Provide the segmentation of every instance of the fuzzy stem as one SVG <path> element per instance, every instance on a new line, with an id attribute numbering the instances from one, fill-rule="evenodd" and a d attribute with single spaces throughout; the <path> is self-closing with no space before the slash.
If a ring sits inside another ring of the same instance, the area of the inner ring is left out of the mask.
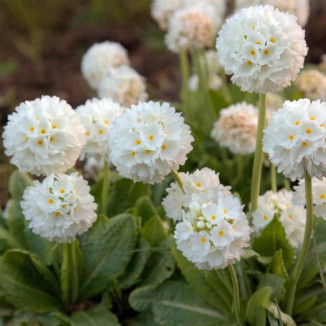
<path id="1" fill-rule="evenodd" d="M 232 103 L 232 96 L 229 88 L 229 84 L 228 84 L 226 75 L 224 70 L 222 69 L 221 68 L 221 72 L 222 86 L 222 91 L 224 96 L 228 103 Z"/>
<path id="2" fill-rule="evenodd" d="M 183 104 L 187 105 L 186 104 L 188 95 L 188 83 L 190 71 L 189 68 L 189 64 L 188 60 L 187 53 L 185 50 L 181 50 L 179 54 L 179 60 L 180 68 L 182 79 L 182 84 L 181 97 Z"/>
<path id="3" fill-rule="evenodd" d="M 294 303 L 297 284 L 299 280 L 308 252 L 314 224 L 313 206 L 313 202 L 312 185 L 311 178 L 306 171 L 305 174 L 305 183 L 306 205 L 306 223 L 303 243 L 296 263 L 289 281 L 288 293 L 287 297 L 286 306 L 286 313 L 291 315 L 293 310 Z"/>
<path id="4" fill-rule="evenodd" d="M 276 167 L 271 163 L 270 169 L 271 183 L 271 187 L 273 192 L 276 193 L 277 191 L 277 176 Z"/>
<path id="5" fill-rule="evenodd" d="M 77 260 L 75 246 L 75 241 L 77 240 L 75 240 L 69 244 L 70 258 L 70 262 L 69 267 L 70 267 L 71 287 L 71 303 L 76 303 L 78 297 L 79 287 L 79 278 L 78 273 Z"/>
<path id="6" fill-rule="evenodd" d="M 242 324 L 241 319 L 240 302 L 239 287 L 237 278 L 236 273 L 232 264 L 230 265 L 228 265 L 228 267 L 232 281 L 233 287 L 233 295 L 235 312 L 238 325 L 241 326 Z"/>
<path id="7" fill-rule="evenodd" d="M 251 212 L 255 211 L 258 207 L 258 199 L 260 192 L 260 187 L 262 170 L 263 152 L 262 148 L 263 148 L 262 140 L 263 138 L 263 131 L 265 127 L 266 119 L 266 94 L 259 94 L 259 112 L 258 123 L 256 143 L 256 149 L 254 157 L 254 162 L 252 175 L 251 192 Z"/>
<path id="8" fill-rule="evenodd" d="M 108 200 L 109 182 L 109 167 L 107 162 L 104 163 L 103 172 L 103 183 L 102 187 L 101 204 L 101 214 L 106 215 L 107 213 L 107 207 L 108 203 L 107 198 Z"/>
<path id="9" fill-rule="evenodd" d="M 183 193 L 185 194 L 185 192 L 183 186 L 183 182 L 178 172 L 176 171 L 172 171 L 172 174 L 175 180 Z"/>

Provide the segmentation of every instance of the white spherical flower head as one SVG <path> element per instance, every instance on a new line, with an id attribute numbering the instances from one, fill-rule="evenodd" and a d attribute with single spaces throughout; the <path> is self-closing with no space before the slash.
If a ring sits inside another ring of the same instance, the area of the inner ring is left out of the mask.
<path id="1" fill-rule="evenodd" d="M 180 173 L 180 178 L 182 179 L 184 191 L 186 193 L 183 193 L 177 183 L 173 182 L 167 190 L 168 195 L 164 199 L 162 203 L 165 210 L 167 216 L 175 221 L 180 221 L 183 219 L 183 215 L 184 209 L 188 209 L 190 204 L 191 200 L 193 194 L 207 193 L 209 191 L 221 192 L 225 195 L 230 195 L 230 187 L 227 187 L 221 184 L 219 178 L 219 174 L 212 170 L 208 168 L 204 168 L 200 170 L 196 170 L 193 174 L 185 173 Z"/>
<path id="2" fill-rule="evenodd" d="M 89 158 L 93 156 L 96 157 L 100 165 L 103 165 L 103 162 L 109 160 L 108 153 L 108 134 L 114 119 L 122 114 L 124 110 L 124 108 L 109 98 L 99 99 L 93 98 L 92 100 L 88 100 L 84 105 L 77 107 L 76 112 L 79 116 L 86 130 L 85 134 L 87 139 L 86 145 L 84 147 L 81 154 L 81 159 Z"/>
<path id="3" fill-rule="evenodd" d="M 70 105 L 56 97 L 44 96 L 33 101 L 27 101 L 19 105 L 14 113 L 8 116 L 8 122 L 3 133 L 3 142 L 6 155 L 12 156 L 11 163 L 17 166 L 20 171 L 38 175 L 48 175 L 51 173 L 62 173 L 73 167 L 86 141 L 85 130 L 78 116 Z"/>
<path id="4" fill-rule="evenodd" d="M 294 102 L 286 101 L 281 109 L 278 110 L 269 121 L 265 133 L 263 140 L 264 145 L 263 148 L 264 152 L 268 153 L 271 161 L 278 168 L 278 172 L 282 172 L 287 177 L 291 178 L 292 181 L 303 178 L 305 169 L 310 176 L 320 178 L 326 175 L 326 156 L 325 152 L 326 148 L 326 103 L 318 101 L 311 101 L 307 99 L 301 99 Z"/>
<path id="5" fill-rule="evenodd" d="M 76 173 L 69 175 L 56 175 L 52 174 L 45 178 L 42 183 L 38 181 L 34 181 L 34 185 L 25 189 L 21 206 L 26 220 L 30 221 L 29 226 L 33 232 L 49 240 L 61 243 L 70 242 L 78 235 L 80 235 L 88 230 L 96 220 L 96 216 L 95 211 L 98 205 L 94 202 L 94 198 L 90 194 L 90 188 L 85 180 Z"/>
<path id="6" fill-rule="evenodd" d="M 184 219 L 176 225 L 174 236 L 176 240 L 177 247 L 189 261 L 193 262 L 198 268 L 207 270 L 223 268 L 239 260 L 243 252 L 243 248 L 248 246 L 251 231 L 248 222 L 247 218 L 243 211 L 243 207 L 238 199 L 230 194 L 225 195 L 215 189 L 207 192 L 195 193 L 191 196 L 191 201 L 188 208 L 184 212 Z"/>
<path id="7" fill-rule="evenodd" d="M 306 219 L 306 212 L 303 206 L 293 206 L 293 192 L 284 189 L 277 192 L 269 191 L 259 197 L 258 205 L 258 209 L 252 213 L 253 219 L 253 225 L 256 232 L 259 232 L 265 228 L 273 219 L 277 213 L 284 228 L 287 238 L 292 246 L 297 248 L 300 247 L 303 241 Z"/>
<path id="8" fill-rule="evenodd" d="M 188 7 L 177 10 L 170 20 L 169 29 L 165 39 L 168 49 L 174 52 L 179 52 L 182 50 L 189 50 L 200 49 L 212 46 L 213 44 L 213 40 L 217 32 L 213 19 L 210 5 L 197 5 L 199 6 Z"/>
<path id="9" fill-rule="evenodd" d="M 84 55 L 82 59 L 81 66 L 82 73 L 91 88 L 98 89 L 101 80 L 109 68 L 122 66 L 123 65 L 129 65 L 129 60 L 128 55 L 126 50 L 123 46 L 118 43 L 114 42 L 107 41 L 100 43 L 96 43 L 90 47 Z"/>
<path id="10" fill-rule="evenodd" d="M 132 106 L 113 122 L 113 125 L 109 133 L 109 146 L 111 159 L 120 174 L 125 177 L 129 178 L 136 182 L 139 181 L 152 184 L 161 182 L 167 174 L 174 170 L 178 170 L 179 166 L 184 164 L 186 160 L 186 156 L 192 149 L 191 143 L 193 140 L 189 126 L 185 124 L 182 115 L 176 112 L 174 108 L 167 103 L 162 104 L 151 102 L 145 103 L 140 103 L 136 106 Z"/>
<path id="11" fill-rule="evenodd" d="M 326 178 L 322 178 L 322 180 L 318 180 L 317 178 L 313 178 L 312 181 L 313 200 L 314 208 L 314 216 L 321 217 L 326 221 Z M 295 205 L 300 205 L 302 206 L 306 204 L 305 193 L 305 181 L 301 180 L 298 186 L 294 187 L 295 191 L 293 201 Z"/>
<path id="12" fill-rule="evenodd" d="M 326 101 L 326 75 L 320 72 L 316 69 L 312 69 L 310 70 L 306 70 L 300 73 L 298 77 L 295 81 L 295 85 L 303 92 L 305 96 L 312 100 L 319 100 Z"/>
<path id="13" fill-rule="evenodd" d="M 146 92 L 146 87 L 145 82 L 143 77 L 138 74 L 135 70 L 128 66 L 121 66 L 121 67 L 109 69 L 106 74 L 102 79 L 99 86 L 98 93 L 99 98 L 106 98 L 108 97 L 126 107 L 130 107 L 132 105 L 146 100 L 148 96 Z"/>
<path id="14" fill-rule="evenodd" d="M 212 138 L 218 142 L 221 146 L 226 147 L 234 154 L 240 154 L 245 155 L 255 152 L 258 115 L 258 109 L 252 105 L 242 102 L 221 110 L 219 119 L 215 123 L 211 134 Z"/>
<path id="15" fill-rule="evenodd" d="M 288 86 L 296 77 L 303 65 L 307 50 L 304 31 L 296 22 L 296 17 L 290 14 L 282 12 L 269 5 L 245 8 L 239 11 L 233 16 L 227 20 L 220 31 L 217 41 L 217 50 L 219 59 L 221 66 L 225 68 L 226 73 L 232 75 L 231 80 L 244 91 L 260 93 L 264 93 Z"/>
<path id="16" fill-rule="evenodd" d="M 298 22 L 301 26 L 305 26 L 308 20 L 309 14 L 309 0 L 236 0 L 235 4 L 236 8 L 244 8 L 252 6 L 268 4 L 273 6 L 278 9 L 285 12 L 289 12 L 293 14 L 298 18 Z"/>
<path id="17" fill-rule="evenodd" d="M 159 26 L 162 30 L 167 31 L 169 25 L 169 21 L 174 12 L 183 5 L 183 1 L 181 0 L 155 0 L 152 2 L 151 11 L 151 15 L 156 22 L 157 22 Z"/>

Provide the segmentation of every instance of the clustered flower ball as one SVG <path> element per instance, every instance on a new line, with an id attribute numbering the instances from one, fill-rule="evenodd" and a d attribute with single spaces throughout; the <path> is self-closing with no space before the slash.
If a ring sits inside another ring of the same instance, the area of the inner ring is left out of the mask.
<path id="1" fill-rule="evenodd" d="M 293 14 L 298 18 L 298 22 L 301 26 L 305 26 L 308 20 L 309 14 L 309 0 L 236 0 L 235 6 L 238 8 L 250 7 L 251 6 L 268 4 L 273 6 L 278 9 L 285 12 L 289 12 Z"/>
<path id="2" fill-rule="evenodd" d="M 322 180 L 319 180 L 313 177 L 312 182 L 313 201 L 314 207 L 314 216 L 321 217 L 326 221 L 326 178 L 322 178 Z M 294 187 L 295 190 L 294 195 L 293 202 L 295 205 L 299 205 L 303 206 L 306 204 L 305 193 L 305 180 L 300 180 L 299 185 Z"/>
<path id="3" fill-rule="evenodd" d="M 222 146 L 228 148 L 232 153 L 244 155 L 252 153 L 255 151 L 256 143 L 257 126 L 258 118 L 258 109 L 252 105 L 242 102 L 221 110 L 219 119 L 214 124 L 211 134 L 212 138 Z"/>
<path id="4" fill-rule="evenodd" d="M 135 181 L 139 181 L 152 184 L 161 182 L 167 174 L 174 170 L 178 170 L 179 166 L 184 164 L 186 160 L 186 156 L 192 149 L 191 143 L 193 140 L 189 126 L 185 124 L 182 115 L 176 112 L 174 108 L 167 103 L 162 104 L 151 102 L 145 103 L 141 103 L 128 109 L 120 116 L 116 118 L 109 133 L 109 146 L 111 159 L 120 174 Z"/>
<path id="5" fill-rule="evenodd" d="M 91 46 L 84 55 L 82 59 L 81 66 L 82 73 L 91 88 L 98 89 L 101 80 L 109 68 L 118 67 L 124 65 L 129 65 L 129 60 L 127 52 L 125 48 L 121 44 L 114 42 L 107 41 L 100 43 L 96 43 Z"/>
<path id="6" fill-rule="evenodd" d="M 70 242 L 77 236 L 87 231 L 96 220 L 96 216 L 95 211 L 98 205 L 94 203 L 94 199 L 90 194 L 90 188 L 85 180 L 76 173 L 69 175 L 59 175 L 52 174 L 45 178 L 42 183 L 36 180 L 33 185 L 25 189 L 23 196 L 23 200 L 21 203 L 22 210 L 26 220 L 30 221 L 29 226 L 33 232 L 49 240 L 61 243 Z"/>
<path id="7" fill-rule="evenodd" d="M 170 20 L 168 33 L 166 34 L 165 41 L 170 51 L 179 52 L 182 50 L 188 50 L 201 49 L 206 47 L 210 47 L 213 45 L 213 41 L 217 31 L 214 26 L 213 19 L 210 11 L 211 6 L 196 6 L 188 7 L 177 10 Z"/>
<path id="8" fill-rule="evenodd" d="M 169 25 L 169 21 L 171 17 L 178 8 L 182 6 L 183 2 L 183 0 L 154 0 L 152 3 L 151 10 L 151 14 L 153 18 L 158 24 L 161 29 L 165 31 L 167 30 Z"/>
<path id="9" fill-rule="evenodd" d="M 82 160 L 87 158 L 94 157 L 99 163 L 99 165 L 103 165 L 104 161 L 109 161 L 108 152 L 108 134 L 114 119 L 123 113 L 124 109 L 121 105 L 108 98 L 100 99 L 94 98 L 88 101 L 83 105 L 77 107 L 76 112 L 79 116 L 85 128 L 85 133 L 87 141 L 83 149 L 80 157 Z"/>
<path id="10" fill-rule="evenodd" d="M 295 81 L 295 85 L 303 92 L 305 96 L 312 100 L 319 100 L 326 101 L 326 74 L 322 73 L 315 69 L 309 69 L 311 70 L 306 70 L 300 73 L 298 77 Z"/>
<path id="11" fill-rule="evenodd" d="M 195 264 L 197 268 L 207 270 L 223 268 L 239 260 L 243 252 L 243 248 L 247 246 L 250 239 L 250 229 L 247 218 L 240 203 L 239 199 L 230 194 L 226 195 L 221 192 L 209 191 L 208 192 L 194 193 L 191 197 L 188 209 L 184 211 L 184 219 L 176 225 L 174 236 L 177 247 L 187 259 Z"/>
<path id="12" fill-rule="evenodd" d="M 134 69 L 128 66 L 121 66 L 121 67 L 109 69 L 105 75 L 102 79 L 99 86 L 98 93 L 99 98 L 106 98 L 108 97 L 126 107 L 130 107 L 132 105 L 146 100 L 148 96 L 146 92 L 146 87 L 145 83 L 144 78 L 139 75 Z"/>
<path id="13" fill-rule="evenodd" d="M 231 80 L 244 91 L 260 93 L 264 93 L 288 86 L 296 77 L 303 65 L 307 50 L 304 31 L 296 22 L 295 16 L 280 11 L 269 5 L 258 6 L 242 9 L 226 21 L 219 33 L 217 41 L 217 50 L 219 59 L 221 66 L 225 68 L 226 73 L 232 75 Z"/>
<path id="14" fill-rule="evenodd" d="M 287 177 L 291 178 L 292 181 L 303 178 L 305 169 L 311 177 L 321 178 L 326 175 L 326 156 L 325 152 L 326 148 L 326 103 L 318 101 L 311 102 L 309 99 L 301 99 L 297 101 L 286 101 L 281 109 L 278 110 L 269 121 L 265 133 L 263 140 L 263 148 L 264 152 L 268 153 L 271 161 L 278 168 L 278 172 L 282 172 Z"/>
<path id="15" fill-rule="evenodd" d="M 179 186 L 176 182 L 171 183 L 169 187 L 166 191 L 168 195 L 164 199 L 162 203 L 165 210 L 167 216 L 172 219 L 176 222 L 182 220 L 184 215 L 182 211 L 189 209 L 189 205 L 193 194 L 208 193 L 206 192 L 212 191 L 216 193 L 221 192 L 225 195 L 230 195 L 230 187 L 227 187 L 221 184 L 219 179 L 219 175 L 212 170 L 208 168 L 205 168 L 198 170 L 191 174 L 188 172 L 179 174 L 181 179 L 182 179 L 184 192 L 182 192 Z"/>
<path id="16" fill-rule="evenodd" d="M 256 232 L 259 232 L 265 228 L 273 219 L 275 215 L 277 215 L 284 228 L 287 238 L 291 245 L 297 248 L 300 247 L 303 241 L 306 221 L 306 211 L 303 206 L 294 206 L 293 202 L 293 192 L 284 189 L 277 192 L 270 191 L 266 192 L 263 196 L 259 196 L 258 206 L 257 210 L 252 213 L 253 219 L 253 225 Z"/>
<path id="17" fill-rule="evenodd" d="M 15 112 L 8 116 L 8 124 L 4 127 L 3 140 L 6 155 L 12 156 L 11 163 L 17 166 L 20 171 L 38 175 L 48 175 L 51 173 L 61 173 L 66 171 L 73 166 L 78 158 L 85 143 L 85 130 L 78 116 L 67 102 L 56 97 L 44 96 L 33 101 L 27 101 L 21 104 L 17 107 Z"/>

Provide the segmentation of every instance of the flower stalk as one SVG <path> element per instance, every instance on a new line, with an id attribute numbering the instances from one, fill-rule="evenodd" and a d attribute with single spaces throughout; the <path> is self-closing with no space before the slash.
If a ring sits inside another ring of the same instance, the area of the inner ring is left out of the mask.
<path id="1" fill-rule="evenodd" d="M 305 170 L 305 183 L 306 205 L 306 224 L 303 243 L 296 263 L 289 281 L 288 292 L 286 304 L 286 313 L 291 315 L 293 310 L 296 288 L 304 265 L 308 252 L 310 244 L 311 237 L 313 232 L 314 221 L 313 208 L 313 203 L 312 182 L 311 178 Z"/>
<path id="2" fill-rule="evenodd" d="M 278 192 L 277 191 L 277 174 L 276 167 L 271 163 L 270 169 L 271 181 L 271 188 L 274 193 Z"/>
<path id="3" fill-rule="evenodd" d="M 103 169 L 103 181 L 101 199 L 101 214 L 106 215 L 107 213 L 108 198 L 109 184 L 109 166 L 107 162 L 108 161 L 105 161 Z"/>
<path id="4" fill-rule="evenodd" d="M 179 187 L 183 193 L 184 195 L 185 193 L 183 186 L 183 182 L 178 172 L 176 171 L 172 171 L 172 174 Z"/>
<path id="5" fill-rule="evenodd" d="M 228 267 L 232 281 L 233 287 L 233 295 L 235 312 L 238 325 L 241 326 L 242 324 L 241 319 L 240 300 L 239 289 L 238 280 L 236 274 L 236 273 L 232 264 L 231 263 Z"/>

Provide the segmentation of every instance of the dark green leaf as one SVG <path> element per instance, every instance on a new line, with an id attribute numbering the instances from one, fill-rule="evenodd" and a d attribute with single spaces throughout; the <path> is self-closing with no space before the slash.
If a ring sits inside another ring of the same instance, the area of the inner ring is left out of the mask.
<path id="1" fill-rule="evenodd" d="M 18 169 L 11 174 L 9 181 L 9 191 L 13 199 L 17 200 L 18 202 L 22 200 L 23 194 L 26 187 L 29 186 L 33 185 L 33 182 L 31 178 L 28 174 L 19 172 Z"/>
<path id="2" fill-rule="evenodd" d="M 163 224 L 160 218 L 156 216 L 154 216 L 147 221 L 141 230 L 141 234 L 144 239 L 152 246 L 154 247 L 156 246 L 167 237 Z"/>
<path id="3" fill-rule="evenodd" d="M 135 207 L 139 216 L 140 216 L 142 221 L 142 225 L 143 225 L 149 220 L 153 217 L 158 216 L 158 214 L 155 207 L 148 196 L 144 196 L 138 199 Z"/>

